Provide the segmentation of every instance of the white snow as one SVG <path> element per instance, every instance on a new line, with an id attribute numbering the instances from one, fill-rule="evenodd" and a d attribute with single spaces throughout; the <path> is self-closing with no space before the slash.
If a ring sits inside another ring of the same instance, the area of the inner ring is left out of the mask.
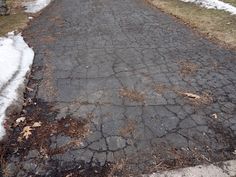
<path id="1" fill-rule="evenodd" d="M 30 66 L 33 62 L 34 54 L 33 50 L 26 44 L 21 34 L 16 35 L 12 32 L 8 33 L 8 37 L 0 37 L 0 141 L 5 133 L 4 125 L 4 120 L 6 117 L 5 113 L 7 108 L 13 103 L 17 100 L 18 95 L 17 90 L 21 84 L 23 84 L 25 77 L 26 73 L 30 70 Z M 32 0 L 29 2 L 23 3 L 26 9 L 25 12 L 32 13 L 37 13 L 48 5 L 52 0 Z M 30 21 L 34 17 L 29 17 Z"/>
<path id="2" fill-rule="evenodd" d="M 226 11 L 232 14 L 232 15 L 236 15 L 236 7 L 234 7 L 234 6 L 227 3 L 223 2 L 219 0 L 180 0 L 184 2 L 189 2 L 194 3 L 201 6 L 202 7 L 204 7 L 210 9 L 217 9 Z"/>
<path id="3" fill-rule="evenodd" d="M 4 136 L 5 132 L 4 125 L 3 125 L 5 117 L 6 117 L 5 112 L 8 106 L 15 101 L 18 95 L 17 92 L 18 87 L 24 82 L 25 77 L 26 73 L 30 70 L 30 66 L 33 62 L 34 54 L 33 50 L 26 44 L 21 34 L 15 35 L 9 32 L 8 37 L 0 37 L 0 140 Z"/>
<path id="4" fill-rule="evenodd" d="M 25 12 L 30 13 L 36 13 L 38 12 L 47 6 L 51 1 L 52 0 L 35 0 L 28 2 L 24 3 L 24 5 L 26 8 Z"/>

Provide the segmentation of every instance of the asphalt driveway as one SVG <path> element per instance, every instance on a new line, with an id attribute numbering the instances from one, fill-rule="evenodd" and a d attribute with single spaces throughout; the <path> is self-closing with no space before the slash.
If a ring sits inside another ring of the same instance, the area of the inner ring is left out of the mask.
<path id="1" fill-rule="evenodd" d="M 231 159 L 235 159 L 236 135 L 236 53 L 212 42 L 204 38 L 176 19 L 154 8 L 143 0 L 56 0 L 38 17 L 31 23 L 28 29 L 24 31 L 24 36 L 35 51 L 35 59 L 26 97 L 27 103 L 23 115 L 27 117 L 27 125 L 35 121 L 39 121 L 43 124 L 26 140 L 18 141 L 12 137 L 10 150 L 17 153 L 9 153 L 8 164 L 12 176 L 35 176 L 80 176 L 127 176 L 180 167 Z M 22 127 L 17 127 L 14 137 L 21 136 Z"/>

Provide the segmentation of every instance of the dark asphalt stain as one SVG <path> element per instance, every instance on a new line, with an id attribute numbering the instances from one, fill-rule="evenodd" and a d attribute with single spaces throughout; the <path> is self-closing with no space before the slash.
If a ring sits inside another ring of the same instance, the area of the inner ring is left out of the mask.
<path id="1" fill-rule="evenodd" d="M 27 92 L 25 97 L 36 103 L 25 107 L 22 115 L 28 117 L 27 123 L 40 121 L 47 125 L 69 118 L 73 119 L 71 124 L 65 123 L 66 128 L 73 127 L 86 132 L 82 137 L 78 130 L 78 136 L 71 136 L 65 132 L 48 129 L 49 133 L 39 148 L 39 137 L 35 132 L 27 141 L 18 144 L 17 139 L 23 127 L 14 130 L 14 138 L 8 143 L 10 151 L 5 157 L 4 170 L 8 169 L 10 176 L 126 176 L 152 172 L 158 170 L 164 170 L 230 159 L 234 159 L 233 152 L 236 148 L 236 55 L 235 51 L 225 49 L 205 39 L 171 17 L 140 0 L 55 0 L 42 15 L 36 18 L 24 32 L 24 36 L 35 51 L 35 58 L 28 87 L 34 89 Z M 200 98 L 188 97 L 189 93 L 197 95 Z M 35 116 L 34 111 L 40 108 L 41 112 Z M 43 128 L 38 130 L 40 135 L 43 131 L 48 134 Z M 86 129 L 83 129 L 85 125 L 80 123 L 86 120 Z M 21 150 L 12 148 L 20 146 Z"/>

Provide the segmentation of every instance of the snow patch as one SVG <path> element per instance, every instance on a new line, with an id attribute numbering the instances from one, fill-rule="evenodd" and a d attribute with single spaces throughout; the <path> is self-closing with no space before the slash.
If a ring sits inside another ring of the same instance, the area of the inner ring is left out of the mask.
<path id="1" fill-rule="evenodd" d="M 26 8 L 25 12 L 30 13 L 36 13 L 38 12 L 47 6 L 51 1 L 52 0 L 33 0 L 32 2 L 28 2 L 24 3 L 24 5 Z"/>
<path id="2" fill-rule="evenodd" d="M 0 78 L 0 140 L 4 136 L 5 130 L 3 125 L 5 117 L 6 117 L 5 112 L 8 107 L 15 101 L 18 95 L 17 90 L 22 83 L 24 82 L 26 73 L 30 70 L 30 67 L 33 61 L 34 55 L 33 51 L 25 42 L 21 34 L 15 35 L 9 32 L 8 37 L 0 37 L 0 73 L 1 71 Z"/>
<path id="3" fill-rule="evenodd" d="M 233 6 L 227 3 L 223 2 L 219 0 L 182 0 L 180 1 L 194 3 L 201 6 L 202 7 L 204 7 L 210 9 L 214 9 L 223 10 L 228 12 L 232 14 L 232 15 L 236 15 L 236 7 Z"/>

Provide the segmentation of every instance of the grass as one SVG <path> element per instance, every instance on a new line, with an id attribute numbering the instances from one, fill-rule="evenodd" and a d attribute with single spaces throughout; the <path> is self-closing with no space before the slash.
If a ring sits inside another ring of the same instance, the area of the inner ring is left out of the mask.
<path id="1" fill-rule="evenodd" d="M 176 0 L 147 0 L 148 2 L 164 11 L 181 19 L 186 23 L 195 28 L 202 33 L 208 36 L 209 38 L 214 39 L 232 48 L 236 48 L 236 15 L 231 15 L 227 12 L 220 10 L 208 9 L 200 7 L 191 3 L 187 3 Z M 232 4 L 236 4 L 236 0 L 224 0 Z"/>
<path id="2" fill-rule="evenodd" d="M 0 16 L 0 36 L 2 36 L 6 34 L 8 32 L 10 32 L 16 30 L 20 30 L 27 26 L 26 25 L 28 21 L 27 16 L 23 13 L 16 13 L 18 14 L 13 14 L 6 16 Z"/>
<path id="3" fill-rule="evenodd" d="M 26 27 L 28 20 L 27 14 L 22 11 L 24 10 L 20 7 L 20 3 L 22 3 L 22 1 L 16 0 L 8 0 L 7 3 L 7 4 L 10 9 L 10 14 L 6 16 L 0 16 L 0 36 L 4 36 L 7 33 L 16 30 L 20 31 L 22 29 Z"/>
<path id="4" fill-rule="evenodd" d="M 228 3 L 236 7 L 236 0 L 220 0 L 226 3 Z"/>

